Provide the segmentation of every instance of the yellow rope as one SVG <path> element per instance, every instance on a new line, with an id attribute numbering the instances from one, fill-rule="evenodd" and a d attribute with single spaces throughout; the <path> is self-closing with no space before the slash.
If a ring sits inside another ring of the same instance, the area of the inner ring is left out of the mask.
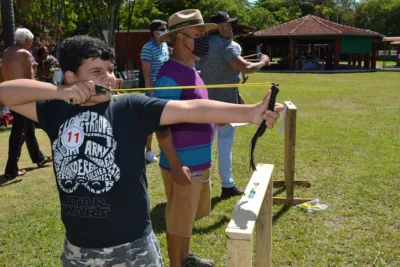
<path id="1" fill-rule="evenodd" d="M 223 84 L 207 85 L 185 86 L 174 86 L 162 87 L 140 88 L 136 88 L 116 89 L 112 89 L 109 91 L 114 92 L 120 92 L 139 91 L 143 91 L 147 90 L 148 91 L 159 90 L 163 90 L 184 89 L 199 89 L 204 88 L 213 89 L 224 88 L 251 87 L 264 87 L 269 85 L 273 83 L 269 82 L 263 82 L 261 83 L 256 83 L 236 84 L 238 83 L 232 84 Z"/>

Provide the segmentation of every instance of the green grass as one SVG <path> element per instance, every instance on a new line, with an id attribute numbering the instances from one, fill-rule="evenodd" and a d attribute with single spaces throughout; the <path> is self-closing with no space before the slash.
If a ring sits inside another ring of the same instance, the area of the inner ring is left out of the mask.
<path id="1" fill-rule="evenodd" d="M 374 266 L 400 266 L 400 192 L 400 139 L 398 134 L 400 130 L 400 100 L 399 73 L 379 73 L 355 74 L 270 74 L 262 73 L 251 75 L 248 82 L 272 81 L 280 84 L 279 101 L 291 101 L 297 106 L 296 179 L 307 180 L 313 184 L 311 188 L 295 187 L 295 197 L 318 198 L 329 205 L 328 210 L 312 215 L 308 215 L 291 207 L 274 206 L 273 239 L 273 266 Z M 64 231 L 60 218 L 59 204 L 55 181 L 51 166 L 43 169 L 34 169 L 22 178 L 6 183 L 1 178 L 0 193 L 0 266 L 60 266 L 59 258 Z M 193 251 L 204 257 L 210 257 L 216 261 L 217 266 L 225 266 L 226 238 L 224 232 L 238 198 L 220 201 L 218 197 L 220 193 L 219 179 L 215 165 L 212 171 L 213 185 L 212 189 L 213 209 L 210 216 L 196 222 L 191 244 Z M 165 199 L 161 177 L 157 165 L 150 164 L 148 170 L 153 226 L 159 240 L 165 263 L 167 262 L 164 215 Z M 259 141 L 255 156 L 257 162 L 275 164 L 273 179 L 283 179 L 283 135 L 277 134 L 280 122 L 275 129 L 267 132 Z M 233 170 L 236 183 L 241 187 L 245 187 L 252 173 L 248 171 L 249 142 L 256 126 L 244 126 L 237 129 L 233 153 Z M 269 88 L 244 88 L 240 90 L 248 104 L 260 101 Z M 9 129 L 0 128 L 0 169 L 4 170 L 7 156 Z M 50 154 L 50 145 L 47 137 L 41 130 L 36 133 L 46 154 Z M 19 167 L 33 167 L 24 148 Z M 284 196 L 284 192 L 274 188 L 275 196 Z"/>

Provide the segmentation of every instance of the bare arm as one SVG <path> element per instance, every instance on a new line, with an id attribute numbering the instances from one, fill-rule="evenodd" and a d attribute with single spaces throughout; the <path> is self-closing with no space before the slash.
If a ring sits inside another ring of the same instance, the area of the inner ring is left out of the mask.
<path id="1" fill-rule="evenodd" d="M 261 103 L 253 105 L 247 105 L 231 104 L 217 101 L 205 100 L 173 101 L 172 100 L 167 103 L 161 116 L 160 123 L 162 125 L 166 125 L 185 122 L 198 123 L 210 123 L 214 124 L 237 123 L 251 123 L 260 125 L 264 119 L 268 128 L 273 128 L 280 115 L 279 114 L 285 107 L 281 104 L 276 104 L 273 112 L 268 110 L 267 110 L 271 92 L 270 91 Z"/>
<path id="2" fill-rule="evenodd" d="M 86 102 L 90 96 L 95 94 L 94 83 L 88 81 L 80 82 L 70 85 L 55 85 L 48 83 L 41 82 L 28 79 L 20 79 L 18 80 L 13 80 L 4 82 L 0 84 L 0 102 L 7 106 L 10 109 L 34 121 L 38 122 L 36 111 L 36 101 L 58 99 L 65 100 L 74 99 L 75 103 L 80 104 Z"/>
<path id="3" fill-rule="evenodd" d="M 176 152 L 173 144 L 172 137 L 170 130 L 168 129 L 167 131 L 163 132 L 156 132 L 156 134 L 160 147 L 166 156 L 171 167 L 171 168 L 175 168 L 183 166 L 182 165 Z"/>
<path id="4" fill-rule="evenodd" d="M 242 73 L 247 74 L 256 72 L 260 70 L 266 65 L 268 64 L 269 60 L 268 56 L 263 56 L 260 58 L 260 62 L 251 62 L 247 61 L 240 56 L 237 58 L 229 62 L 230 66 L 239 71 Z"/>
<path id="5" fill-rule="evenodd" d="M 164 132 L 156 132 L 157 139 L 159 143 L 160 147 L 165 155 L 171 167 L 172 176 L 175 182 L 182 185 L 187 185 L 191 183 L 190 170 L 182 164 L 176 152 L 175 148 L 173 144 L 172 135 L 169 129 Z"/>
<path id="6" fill-rule="evenodd" d="M 204 100 L 174 101 L 170 100 L 167 104 L 162 114 L 160 122 L 161 125 L 165 125 L 188 122 L 196 123 L 200 123 L 223 124 L 233 122 L 251 122 L 252 109 L 254 109 L 254 105 L 244 105 L 230 104 L 218 101 Z"/>
<path id="7" fill-rule="evenodd" d="M 153 84 L 151 78 L 150 71 L 151 67 L 151 63 L 147 62 L 142 62 L 142 67 L 143 75 L 145 82 L 146 87 L 153 87 Z"/>

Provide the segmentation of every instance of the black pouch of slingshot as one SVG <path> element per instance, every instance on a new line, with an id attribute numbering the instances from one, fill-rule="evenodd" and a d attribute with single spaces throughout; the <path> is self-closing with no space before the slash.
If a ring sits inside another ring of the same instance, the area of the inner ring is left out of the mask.
<path id="1" fill-rule="evenodd" d="M 96 95 L 103 95 L 107 93 L 108 92 L 110 92 L 109 88 L 108 88 L 105 86 L 99 84 L 95 84 L 95 87 Z"/>
<path id="2" fill-rule="evenodd" d="M 258 128 L 251 141 L 250 158 L 250 168 L 254 171 L 256 170 L 256 166 L 254 162 L 254 152 L 258 138 L 262 136 L 267 128 L 265 123 L 267 122 L 264 120 Z M 276 97 L 279 92 L 278 84 L 273 84 L 271 88 L 271 94 L 268 109 L 269 110 L 273 111 L 274 109 L 275 104 L 276 100 Z"/>

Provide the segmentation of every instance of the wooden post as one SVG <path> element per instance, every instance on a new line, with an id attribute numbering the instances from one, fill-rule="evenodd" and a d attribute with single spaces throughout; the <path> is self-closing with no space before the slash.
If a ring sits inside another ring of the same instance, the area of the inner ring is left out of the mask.
<path id="1" fill-rule="evenodd" d="M 226 267 L 248 267 L 252 266 L 253 237 L 254 227 L 257 231 L 256 256 L 257 267 L 268 267 L 271 265 L 272 243 L 272 206 L 272 173 L 274 165 L 268 164 L 258 164 L 257 169 L 253 174 L 246 188 L 245 193 L 237 204 L 233 215 L 225 231 L 227 238 L 227 246 Z M 250 194 L 253 189 L 255 189 L 254 195 Z"/>
<path id="2" fill-rule="evenodd" d="M 353 60 L 352 64 L 355 68 L 356 65 L 357 59 L 357 54 L 352 54 L 352 60 Z"/>
<path id="3" fill-rule="evenodd" d="M 360 52 L 358 55 L 358 67 L 361 68 L 362 66 L 362 55 Z"/>
<path id="4" fill-rule="evenodd" d="M 294 37 L 290 38 L 290 70 L 293 70 L 297 68 L 297 66 L 295 66 L 296 50 L 296 42 L 294 38 L 292 38 Z"/>
<path id="5" fill-rule="evenodd" d="M 400 44 L 398 44 L 397 47 L 397 66 L 400 66 Z"/>
<path id="6" fill-rule="evenodd" d="M 284 101 L 285 105 L 287 109 L 286 114 L 284 125 L 285 129 L 285 144 L 284 149 L 285 153 L 284 166 L 284 175 L 286 190 L 286 204 L 291 206 L 293 201 L 294 187 L 294 183 L 295 161 L 295 155 L 296 133 L 296 124 L 297 108 L 293 103 L 289 101 Z"/>
<path id="7" fill-rule="evenodd" d="M 273 204 L 279 204 L 294 205 L 303 203 L 308 201 L 312 199 L 294 198 L 294 186 L 297 185 L 308 187 L 311 187 L 311 184 L 307 181 L 300 180 L 294 181 L 295 165 L 295 155 L 296 133 L 296 123 L 297 109 L 295 105 L 290 101 L 284 101 L 286 111 L 284 125 L 285 136 L 284 137 L 284 181 L 273 181 L 274 187 L 285 187 L 286 191 L 286 198 L 277 197 L 273 197 Z"/>
<path id="8" fill-rule="evenodd" d="M 377 49 L 377 45 L 376 40 L 372 40 L 372 45 L 371 62 L 371 69 L 376 69 L 376 59 Z"/>
<path id="9" fill-rule="evenodd" d="M 369 69 L 370 67 L 370 54 L 366 53 L 364 55 L 364 69 Z"/>
<path id="10" fill-rule="evenodd" d="M 340 49 L 341 37 L 339 36 L 337 36 L 335 42 L 335 46 L 334 63 L 334 70 L 338 70 L 339 69 L 340 57 Z"/>
<path id="11" fill-rule="evenodd" d="M 272 179 L 270 179 L 267 187 L 267 191 L 262 204 L 259 216 L 257 220 L 256 227 L 256 267 L 272 266 L 271 258 L 272 259 L 271 251 L 272 253 L 272 215 L 273 193 L 273 183 Z"/>
<path id="12" fill-rule="evenodd" d="M 227 241 L 227 253 L 226 266 L 233 267 L 233 266 L 237 267 L 252 266 L 252 253 L 253 249 L 252 244 L 252 238 L 249 240 L 232 239 L 228 238 Z"/>
<path id="13" fill-rule="evenodd" d="M 348 59 L 348 66 L 351 66 L 352 62 L 352 54 L 350 53 L 347 55 Z"/>

